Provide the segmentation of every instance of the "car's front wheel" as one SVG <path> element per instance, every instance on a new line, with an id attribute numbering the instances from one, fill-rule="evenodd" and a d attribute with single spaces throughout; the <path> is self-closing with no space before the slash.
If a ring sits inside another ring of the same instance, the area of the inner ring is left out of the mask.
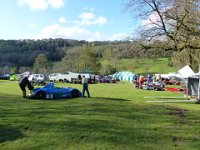
<path id="1" fill-rule="evenodd" d="M 77 90 L 73 90 L 71 94 L 71 97 L 74 98 L 75 98 L 79 97 L 79 91 Z"/>
<path id="2" fill-rule="evenodd" d="M 38 99 L 46 99 L 46 93 L 44 91 L 40 91 L 36 93 L 35 98 Z"/>

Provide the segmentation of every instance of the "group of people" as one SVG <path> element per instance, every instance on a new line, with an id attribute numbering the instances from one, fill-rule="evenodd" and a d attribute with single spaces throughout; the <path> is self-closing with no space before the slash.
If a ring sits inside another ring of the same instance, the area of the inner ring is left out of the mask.
<path id="1" fill-rule="evenodd" d="M 136 76 L 134 80 L 133 81 L 133 86 L 137 88 L 142 89 L 142 86 L 144 82 L 150 83 L 151 82 L 155 83 L 156 82 L 160 80 L 161 78 L 160 74 L 157 78 L 155 75 L 152 76 L 149 74 L 148 73 L 146 77 L 142 76 L 144 75 L 139 75 L 139 77 Z"/>
<path id="2" fill-rule="evenodd" d="M 27 98 L 26 88 L 27 86 L 30 91 L 34 89 L 34 88 L 28 79 L 29 75 L 30 77 L 30 72 L 25 72 L 25 73 L 21 75 L 24 76 L 20 79 L 19 86 L 22 92 L 22 96 L 23 98 Z M 87 92 L 87 96 L 90 97 L 90 93 L 88 87 L 88 79 L 83 75 L 82 77 L 80 76 L 77 77 L 82 81 L 82 97 L 85 97 L 85 91 Z"/>

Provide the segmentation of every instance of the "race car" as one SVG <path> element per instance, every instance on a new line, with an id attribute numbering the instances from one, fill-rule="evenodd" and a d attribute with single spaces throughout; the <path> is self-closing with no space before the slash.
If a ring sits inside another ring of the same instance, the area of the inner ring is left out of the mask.
<path id="1" fill-rule="evenodd" d="M 81 97 L 82 95 L 82 93 L 77 89 L 69 87 L 54 87 L 54 83 L 52 82 L 50 83 L 45 86 L 41 88 L 36 88 L 33 90 L 31 92 L 28 96 L 29 99 L 57 99 L 74 98 Z"/>
<path id="2" fill-rule="evenodd" d="M 165 90 L 165 86 L 162 82 L 148 83 L 145 82 L 142 86 L 142 89 L 147 90 L 151 90 L 160 91 L 164 91 Z"/>

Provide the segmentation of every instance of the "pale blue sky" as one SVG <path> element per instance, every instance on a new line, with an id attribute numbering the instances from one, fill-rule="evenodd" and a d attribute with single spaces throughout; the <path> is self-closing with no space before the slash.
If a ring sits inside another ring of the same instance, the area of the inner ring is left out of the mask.
<path id="1" fill-rule="evenodd" d="M 135 29 L 138 27 L 139 23 L 136 19 L 131 18 L 130 14 L 124 12 L 123 0 L 0 0 L 0 39 L 32 39 L 55 38 L 61 38 L 93 41 L 94 40 L 122 40 L 122 39 L 133 35 Z"/>

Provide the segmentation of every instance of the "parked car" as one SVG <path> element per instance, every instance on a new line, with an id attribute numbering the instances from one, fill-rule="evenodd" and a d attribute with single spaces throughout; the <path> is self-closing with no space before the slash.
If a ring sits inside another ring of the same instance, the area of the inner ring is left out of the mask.
<path id="1" fill-rule="evenodd" d="M 10 79 L 8 80 L 13 81 L 19 81 L 21 77 L 20 74 L 11 74 L 10 77 Z"/>
<path id="2" fill-rule="evenodd" d="M 28 95 L 28 98 L 33 99 L 55 99 L 72 98 L 81 97 L 82 95 L 82 93 L 77 89 L 69 87 L 54 87 L 54 83 L 52 82 L 47 85 L 41 88 L 35 88 L 32 92 L 31 90 L 31 94 Z"/>
<path id="3" fill-rule="evenodd" d="M 50 81 L 56 81 L 56 79 L 57 73 L 52 73 L 54 74 L 50 74 L 48 77 Z"/>
<path id="4" fill-rule="evenodd" d="M 86 78 L 90 79 L 90 77 L 94 76 L 91 74 L 77 73 L 70 72 L 66 72 L 65 74 L 58 73 L 54 73 L 49 75 L 49 80 L 52 81 L 61 81 L 73 83 L 79 83 L 78 78 L 79 74 L 82 78 L 83 74 Z"/>
<path id="5" fill-rule="evenodd" d="M 165 90 L 165 84 L 161 82 L 149 83 L 145 82 L 147 83 L 145 83 L 142 85 L 142 89 L 146 90 L 150 90 L 163 91 Z"/>
<path id="6" fill-rule="evenodd" d="M 106 76 L 102 76 L 98 78 L 98 81 L 101 83 L 115 83 L 115 79 L 114 81 L 111 77 Z"/>
<path id="7" fill-rule="evenodd" d="M 163 82 L 167 85 L 180 85 L 180 81 L 173 80 L 169 79 L 164 79 Z"/>
<path id="8" fill-rule="evenodd" d="M 46 83 L 46 76 L 43 74 L 31 74 L 28 79 L 32 84 L 39 85 L 45 85 Z"/>
<path id="9" fill-rule="evenodd" d="M 10 78 L 10 74 L 0 74 L 0 79 L 3 80 L 9 80 Z"/>
<path id="10" fill-rule="evenodd" d="M 31 74 L 28 79 L 29 79 L 30 82 L 41 81 L 45 81 L 45 77 L 46 79 L 45 75 L 41 74 Z"/>

